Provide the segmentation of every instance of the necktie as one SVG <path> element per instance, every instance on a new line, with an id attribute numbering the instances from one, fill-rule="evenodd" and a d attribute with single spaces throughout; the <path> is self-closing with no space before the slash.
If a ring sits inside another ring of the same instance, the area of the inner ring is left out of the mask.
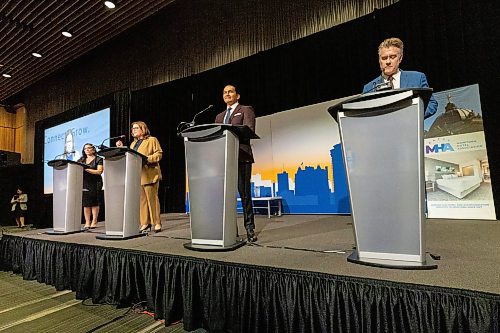
<path id="1" fill-rule="evenodd" d="M 224 120 L 224 124 L 229 124 L 230 122 L 229 123 L 231 112 L 231 107 L 229 107 L 226 112 L 226 114 Z"/>
<path id="2" fill-rule="evenodd" d="M 394 82 L 394 78 L 393 76 L 389 76 L 388 79 L 388 83 L 392 90 L 393 88 L 394 90 L 394 84 L 393 80 Z"/>

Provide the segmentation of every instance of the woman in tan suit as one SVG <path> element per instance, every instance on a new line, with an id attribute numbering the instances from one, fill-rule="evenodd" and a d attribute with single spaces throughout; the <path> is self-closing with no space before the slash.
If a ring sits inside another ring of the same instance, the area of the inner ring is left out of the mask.
<path id="1" fill-rule="evenodd" d="M 141 178 L 140 209 L 140 216 L 141 232 L 145 232 L 153 226 L 153 231 L 157 232 L 161 231 L 160 211 L 160 207 L 158 195 L 159 182 L 162 178 L 159 162 L 161 160 L 163 152 L 158 140 L 150 134 L 148 126 L 143 121 L 137 121 L 132 123 L 132 133 L 133 141 L 129 147 L 147 157 L 147 163 L 142 167 Z"/>

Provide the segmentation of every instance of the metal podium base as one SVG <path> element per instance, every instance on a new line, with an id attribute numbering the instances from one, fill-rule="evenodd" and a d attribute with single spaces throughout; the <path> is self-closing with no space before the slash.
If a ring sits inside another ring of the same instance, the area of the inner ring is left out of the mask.
<path id="1" fill-rule="evenodd" d="M 125 240 L 140 237 L 148 235 L 145 233 L 140 233 L 138 234 L 132 235 L 124 237 L 125 236 L 118 235 L 114 235 L 100 234 L 96 236 L 96 239 L 105 240 Z"/>
<path id="2" fill-rule="evenodd" d="M 426 270 L 437 269 L 438 266 L 434 259 L 427 253 L 425 262 L 414 262 L 397 260 L 381 259 L 359 258 L 357 250 L 354 250 L 351 255 L 348 256 L 347 261 L 353 263 L 370 266 L 385 268 L 397 269 L 414 270 Z"/>
<path id="3" fill-rule="evenodd" d="M 52 229 L 47 231 L 46 230 L 45 234 L 52 235 L 65 235 L 78 233 L 83 232 L 86 230 L 82 229 L 74 231 L 57 231 Z"/>
<path id="4" fill-rule="evenodd" d="M 219 252 L 232 251 L 246 244 L 246 241 L 242 240 L 237 240 L 233 245 L 222 247 L 224 246 L 210 245 L 200 244 L 186 243 L 182 245 L 187 249 L 195 251 L 208 252 Z"/>

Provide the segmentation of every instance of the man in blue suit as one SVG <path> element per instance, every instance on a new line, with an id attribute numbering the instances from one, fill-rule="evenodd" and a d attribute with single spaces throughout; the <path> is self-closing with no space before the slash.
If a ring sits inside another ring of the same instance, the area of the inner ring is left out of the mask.
<path id="1" fill-rule="evenodd" d="M 381 71 L 381 75 L 376 78 L 365 85 L 363 89 L 363 93 L 370 92 L 375 90 L 376 85 L 383 83 L 386 83 L 395 89 L 402 88 L 428 88 L 429 86 L 425 74 L 417 71 L 403 71 L 398 68 L 403 58 L 403 42 L 398 38 L 388 38 L 381 43 L 378 48 L 379 62 Z M 438 103 L 432 94 L 423 117 L 428 118 L 437 112 Z"/>

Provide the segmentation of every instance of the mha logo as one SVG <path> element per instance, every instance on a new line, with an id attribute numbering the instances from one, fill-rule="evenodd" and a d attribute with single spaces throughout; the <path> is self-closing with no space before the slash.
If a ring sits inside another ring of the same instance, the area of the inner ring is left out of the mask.
<path id="1" fill-rule="evenodd" d="M 454 151 L 454 150 L 450 143 L 444 143 L 442 144 L 436 144 L 433 146 L 432 147 L 427 145 L 425 150 L 426 154 L 433 153 L 441 153 L 449 151 Z"/>

